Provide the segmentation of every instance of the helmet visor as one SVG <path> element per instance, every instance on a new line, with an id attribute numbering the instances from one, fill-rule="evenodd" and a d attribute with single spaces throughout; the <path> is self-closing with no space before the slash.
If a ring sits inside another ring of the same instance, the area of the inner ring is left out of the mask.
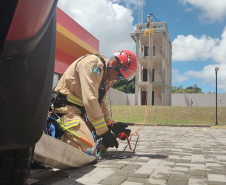
<path id="1" fill-rule="evenodd" d="M 135 76 L 136 72 L 132 70 L 128 69 L 126 72 L 125 74 L 124 72 L 124 78 L 129 81 L 133 79 Z"/>

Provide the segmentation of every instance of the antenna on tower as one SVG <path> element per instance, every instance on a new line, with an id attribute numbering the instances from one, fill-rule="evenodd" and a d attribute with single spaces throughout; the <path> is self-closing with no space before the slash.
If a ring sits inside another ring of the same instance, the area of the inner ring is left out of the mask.
<path id="1" fill-rule="evenodd" d="M 139 7 L 138 12 L 138 24 L 144 23 L 143 22 L 143 0 L 139 0 L 139 5 L 138 9 Z"/>

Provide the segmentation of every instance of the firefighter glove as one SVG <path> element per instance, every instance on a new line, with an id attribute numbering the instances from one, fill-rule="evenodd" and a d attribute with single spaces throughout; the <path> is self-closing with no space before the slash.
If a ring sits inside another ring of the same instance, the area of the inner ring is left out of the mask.
<path id="1" fill-rule="evenodd" d="M 131 132 L 131 130 L 129 129 L 125 129 L 129 126 L 127 124 L 123 123 L 115 123 L 114 125 L 113 123 L 112 132 L 117 136 L 119 136 L 123 131 L 127 136 L 128 137 L 129 137 Z M 125 140 L 126 138 L 125 134 L 123 137 L 120 137 L 121 140 Z"/>
<path id="2" fill-rule="evenodd" d="M 119 134 L 119 139 L 124 140 L 130 136 L 131 130 L 129 129 L 124 129 L 124 131 L 120 133 Z"/>
<path id="3" fill-rule="evenodd" d="M 112 147 L 112 148 L 114 147 L 118 148 L 118 144 L 119 146 L 117 139 L 116 141 L 116 136 L 109 130 L 104 134 L 102 135 L 103 139 L 103 143 L 105 148 Z"/>

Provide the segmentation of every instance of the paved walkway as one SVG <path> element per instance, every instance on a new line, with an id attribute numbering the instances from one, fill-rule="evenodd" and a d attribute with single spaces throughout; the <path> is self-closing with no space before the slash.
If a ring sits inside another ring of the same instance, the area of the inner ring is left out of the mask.
<path id="1" fill-rule="evenodd" d="M 91 164 L 81 168 L 61 171 L 56 169 L 45 170 L 41 169 L 31 170 L 30 177 L 28 180 L 28 185 L 73 185 L 78 184 L 95 185 L 99 184 L 106 185 L 140 185 L 144 184 L 169 185 L 197 185 L 201 184 L 206 185 L 226 185 L 226 129 L 219 129 L 199 127 L 179 127 L 157 126 L 144 126 L 139 133 L 139 138 L 135 152 L 134 154 L 128 147 L 124 153 L 123 151 L 126 145 L 126 141 L 120 141 L 120 146 L 117 150 L 113 149 L 109 150 L 102 158 L 102 162 L 95 164 Z M 134 148 L 136 142 L 137 136 L 133 135 L 131 145 Z M 138 129 L 138 126 L 131 126 L 132 130 Z M 117 159 L 121 157 L 123 159 Z"/>

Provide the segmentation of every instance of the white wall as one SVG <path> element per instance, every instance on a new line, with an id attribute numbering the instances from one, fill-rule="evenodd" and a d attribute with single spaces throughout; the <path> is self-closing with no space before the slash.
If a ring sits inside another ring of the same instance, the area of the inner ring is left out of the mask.
<path id="1" fill-rule="evenodd" d="M 128 95 L 125 93 L 112 88 L 110 88 L 110 94 L 111 104 L 114 105 L 130 105 Z M 135 103 L 135 95 L 134 97 L 134 105 Z"/>
<path id="2" fill-rule="evenodd" d="M 189 94 L 172 94 L 172 106 L 191 106 L 191 99 L 193 101 L 193 105 L 192 106 L 204 106 L 211 107 L 216 106 L 216 94 L 204 94 L 196 93 L 198 94 L 193 93 Z M 226 105 L 226 94 L 223 94 L 219 93 L 218 96 L 218 101 L 217 103 L 219 107 L 225 107 Z"/>
<path id="3" fill-rule="evenodd" d="M 129 103 L 128 101 L 129 104 L 127 105 L 135 105 L 135 94 L 127 94 L 128 96 Z"/>
<path id="4" fill-rule="evenodd" d="M 215 107 L 216 105 L 216 94 L 204 94 L 196 93 L 198 94 L 192 93 L 190 94 L 172 94 L 172 106 L 191 106 L 191 99 L 193 101 L 193 105 L 192 106 L 198 106 Z M 111 100 L 111 104 L 114 105 L 135 105 L 135 94 L 127 94 L 112 88 L 110 90 Z M 219 107 L 226 107 L 226 94 L 219 93 L 218 96 L 218 101 L 217 103 Z M 157 104 L 159 100 L 158 94 L 156 92 L 155 94 L 155 103 Z"/>

